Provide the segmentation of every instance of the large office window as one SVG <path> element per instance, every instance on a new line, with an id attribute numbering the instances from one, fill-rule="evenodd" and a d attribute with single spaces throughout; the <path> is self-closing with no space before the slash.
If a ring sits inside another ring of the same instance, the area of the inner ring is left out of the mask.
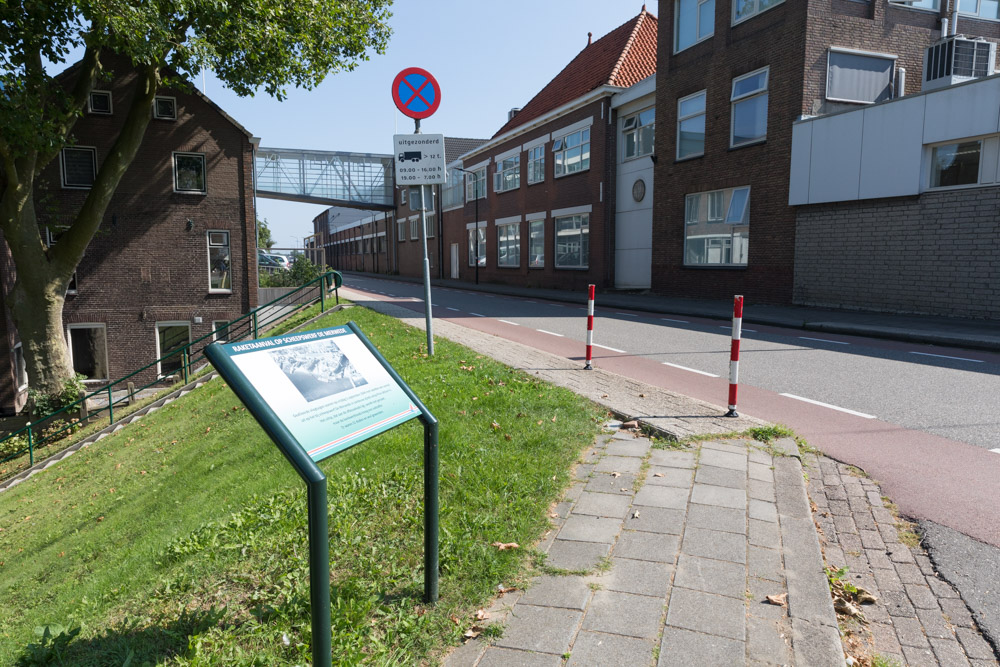
<path id="1" fill-rule="evenodd" d="M 467 202 L 486 197 L 486 166 L 466 174 L 466 200 Z"/>
<path id="2" fill-rule="evenodd" d="M 1000 1 L 996 0 L 959 0 L 958 5 L 958 9 L 960 13 L 976 16 L 989 19 L 1000 19 Z"/>
<path id="3" fill-rule="evenodd" d="M 715 0 L 675 0 L 675 52 L 679 52 L 712 35 L 714 30 Z"/>
<path id="4" fill-rule="evenodd" d="M 527 175 L 527 181 L 529 185 L 531 184 L 543 182 L 545 178 L 545 149 L 544 144 L 531 148 L 528 152 Z"/>
<path id="5" fill-rule="evenodd" d="M 884 102 L 892 97 L 892 86 L 895 63 L 894 56 L 884 54 L 862 53 L 831 48 L 828 54 L 828 64 L 826 98 L 835 101 L 865 103 Z"/>
<path id="6" fill-rule="evenodd" d="M 231 292 L 232 286 L 229 233 L 225 231 L 207 231 L 209 270 L 209 288 L 211 292 Z"/>
<path id="7" fill-rule="evenodd" d="M 589 169 L 590 161 L 590 128 L 584 128 L 557 139 L 553 143 L 554 167 L 554 176 L 558 177 L 579 172 Z"/>
<path id="8" fill-rule="evenodd" d="M 62 187 L 70 189 L 88 189 L 92 186 L 96 176 L 96 148 L 76 146 L 63 148 L 60 154 L 60 160 Z"/>
<path id="9" fill-rule="evenodd" d="M 589 259 L 589 214 L 555 217 L 555 268 L 587 268 Z"/>
<path id="10" fill-rule="evenodd" d="M 733 10 L 732 22 L 735 24 L 750 18 L 764 11 L 784 2 L 784 0 L 733 0 L 732 6 Z"/>
<path id="11" fill-rule="evenodd" d="M 964 142 L 935 146 L 932 150 L 930 188 L 947 187 L 978 184 L 979 180 L 982 140 Z"/>
<path id="12" fill-rule="evenodd" d="M 528 266 L 531 268 L 540 268 L 544 267 L 544 229 L 545 225 L 544 220 L 536 220 L 528 222 L 529 232 L 529 259 Z"/>
<path id="13" fill-rule="evenodd" d="M 688 266 L 746 266 L 748 254 L 749 226 L 749 186 L 691 194 L 685 197 L 685 246 L 684 263 Z"/>
<path id="14" fill-rule="evenodd" d="M 677 156 L 677 160 L 697 156 L 704 154 L 705 139 L 706 91 L 701 91 L 678 100 Z"/>
<path id="15" fill-rule="evenodd" d="M 520 223 L 505 224 L 497 225 L 498 255 L 498 266 L 505 267 L 518 267 L 520 255 Z"/>
<path id="16" fill-rule="evenodd" d="M 654 150 L 655 110 L 653 107 L 627 117 L 623 120 L 623 132 L 624 158 L 629 159 L 652 154 Z"/>
<path id="17" fill-rule="evenodd" d="M 464 203 L 463 194 L 463 173 L 458 169 L 453 168 L 448 170 L 447 182 L 443 189 L 442 196 L 442 209 L 447 209 L 460 206 Z"/>
<path id="18" fill-rule="evenodd" d="M 504 159 L 497 164 L 497 170 L 494 176 L 494 188 L 495 192 L 504 192 L 519 188 L 520 184 L 520 156 L 516 155 Z"/>
<path id="19" fill-rule="evenodd" d="M 731 99 L 731 148 L 754 143 L 766 139 L 767 128 L 768 88 L 769 68 L 765 67 L 761 69 L 733 79 Z"/>
<path id="20" fill-rule="evenodd" d="M 476 266 L 477 260 L 479 266 L 486 266 L 486 231 L 484 226 L 480 225 L 478 229 L 468 229 L 468 266 Z"/>

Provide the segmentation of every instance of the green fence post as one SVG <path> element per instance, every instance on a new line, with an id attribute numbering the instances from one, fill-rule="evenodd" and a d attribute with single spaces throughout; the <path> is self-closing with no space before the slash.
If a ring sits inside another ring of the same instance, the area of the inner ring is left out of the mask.
<path id="1" fill-rule="evenodd" d="M 31 422 L 27 422 L 28 432 L 28 437 L 29 459 L 29 466 L 33 466 L 33 442 L 31 426 Z"/>
<path id="2" fill-rule="evenodd" d="M 320 288 L 321 314 L 325 312 L 325 303 L 326 281 L 327 283 L 326 274 L 321 277 L 319 288 Z"/>
<path id="3" fill-rule="evenodd" d="M 109 425 L 114 424 L 113 407 L 113 401 L 112 388 L 110 384 L 108 387 L 108 397 L 109 403 L 108 407 L 109 411 Z"/>
<path id="4" fill-rule="evenodd" d="M 181 355 L 182 367 L 182 371 L 183 383 L 186 385 L 188 382 L 189 371 L 188 366 L 189 359 L 187 350 L 183 350 Z"/>
<path id="5" fill-rule="evenodd" d="M 253 336 L 255 339 L 258 338 L 258 321 L 256 309 L 252 314 Z"/>

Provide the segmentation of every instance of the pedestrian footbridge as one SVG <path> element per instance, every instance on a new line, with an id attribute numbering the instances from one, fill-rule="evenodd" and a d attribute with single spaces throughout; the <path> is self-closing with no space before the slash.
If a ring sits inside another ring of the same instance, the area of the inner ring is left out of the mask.
<path id="1" fill-rule="evenodd" d="M 393 209 L 393 155 L 272 148 L 261 148 L 256 151 L 255 166 L 255 184 L 257 197 L 366 210 L 388 211 Z"/>

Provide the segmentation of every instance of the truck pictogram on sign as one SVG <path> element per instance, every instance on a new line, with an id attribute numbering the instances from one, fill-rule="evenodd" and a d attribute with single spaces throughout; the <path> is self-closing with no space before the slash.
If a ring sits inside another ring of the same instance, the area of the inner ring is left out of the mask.
<path id="1" fill-rule="evenodd" d="M 417 162 L 421 161 L 422 157 L 422 153 L 419 151 L 406 151 L 399 154 L 397 158 L 399 162 L 403 162 L 410 161 Z"/>

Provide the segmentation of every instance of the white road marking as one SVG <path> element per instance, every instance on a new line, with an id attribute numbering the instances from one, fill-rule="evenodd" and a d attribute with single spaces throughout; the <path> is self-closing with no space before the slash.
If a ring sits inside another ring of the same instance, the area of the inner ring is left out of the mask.
<path id="1" fill-rule="evenodd" d="M 743 332 L 747 332 L 756 333 L 757 331 L 752 329 L 746 328 L 741 328 L 742 333 Z M 729 325 L 720 325 L 719 328 L 727 329 L 731 330 L 733 326 Z M 835 341 L 831 341 L 829 342 L 833 342 Z"/>
<path id="2" fill-rule="evenodd" d="M 628 353 L 624 350 L 619 349 L 598 344 L 593 344 L 593 347 L 596 347 L 615 352 L 624 354 Z"/>
<path id="3" fill-rule="evenodd" d="M 555 336 L 560 337 L 565 337 L 561 334 L 545 330 L 537 329 L 535 330 L 538 331 L 538 332 Z"/>
<path id="4" fill-rule="evenodd" d="M 664 365 L 683 370 L 696 373 L 702 375 L 710 377 L 718 378 L 719 375 L 706 372 L 700 370 L 671 363 L 667 362 L 660 362 Z"/>
<path id="5" fill-rule="evenodd" d="M 484 296 L 486 298 L 497 298 L 493 295 L 484 294 L 481 296 Z"/>
<path id="6" fill-rule="evenodd" d="M 617 315 L 632 317 L 638 317 L 638 315 L 629 313 L 619 312 L 614 313 Z"/>
<path id="7" fill-rule="evenodd" d="M 478 317 L 485 317 L 484 315 L 472 312 L 469 313 L 472 315 Z"/>
<path id="8" fill-rule="evenodd" d="M 498 319 L 499 322 L 501 322 L 509 324 L 515 326 L 520 326 L 518 323 L 502 319 Z"/>
<path id="9" fill-rule="evenodd" d="M 457 312 L 461 312 L 460 310 L 452 307 L 447 307 L 447 309 L 453 311 Z"/>
<path id="10" fill-rule="evenodd" d="M 980 360 L 951 356 L 935 354 L 912 351 L 909 353 L 917 355 L 948 359 L 965 361 L 975 363 L 984 363 Z"/>
<path id="11" fill-rule="evenodd" d="M 787 393 L 782 393 L 779 395 L 823 407 L 825 407 L 850 414 L 868 419 L 876 419 L 876 416 L 851 410 L 837 406 L 802 397 Z"/>
<path id="12" fill-rule="evenodd" d="M 837 341 L 833 340 L 816 338 L 801 336 L 799 336 L 799 339 L 835 344 L 846 345 L 850 345 L 850 343 L 841 341 Z"/>
<path id="13" fill-rule="evenodd" d="M 994 453 L 1000 454 L 1000 448 L 995 448 L 997 449 L 991 449 L 990 451 Z"/>
<path id="14" fill-rule="evenodd" d="M 530 300 L 526 300 L 522 302 L 525 303 L 529 303 L 534 304 L 537 302 Z"/>
<path id="15" fill-rule="evenodd" d="M 680 323 L 689 323 L 689 321 L 676 319 L 664 318 L 660 318 L 662 322 L 663 321 L 673 322 Z"/>
<path id="16" fill-rule="evenodd" d="M 564 306 L 560 304 L 550 303 L 549 305 L 550 307 L 563 308 Z"/>

